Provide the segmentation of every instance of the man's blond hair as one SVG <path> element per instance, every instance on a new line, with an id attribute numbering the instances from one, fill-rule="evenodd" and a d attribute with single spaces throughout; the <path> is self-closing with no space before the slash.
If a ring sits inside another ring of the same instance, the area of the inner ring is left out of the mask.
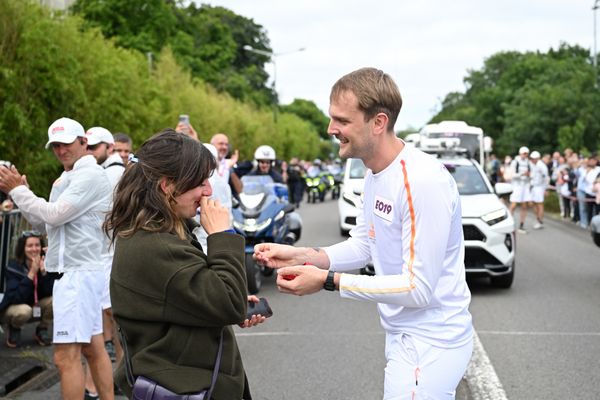
<path id="1" fill-rule="evenodd" d="M 374 68 L 362 68 L 346 75 L 339 79 L 332 87 L 330 97 L 330 102 L 334 102 L 345 92 L 351 92 L 358 98 L 358 107 L 365 115 L 365 121 L 370 120 L 379 113 L 385 113 L 389 119 L 387 130 L 392 131 L 402 106 L 402 99 L 398 87 L 390 76 L 382 71 Z"/>

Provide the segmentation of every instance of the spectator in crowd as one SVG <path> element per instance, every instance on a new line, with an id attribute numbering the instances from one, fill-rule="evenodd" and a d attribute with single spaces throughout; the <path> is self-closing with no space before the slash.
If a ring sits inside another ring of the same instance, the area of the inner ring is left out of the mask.
<path id="1" fill-rule="evenodd" d="M 561 217 L 564 218 L 566 214 L 565 213 L 564 202 L 562 197 L 563 185 L 565 184 L 565 180 L 561 178 L 567 166 L 565 159 L 560 153 L 556 166 L 551 174 L 550 179 L 550 185 L 554 185 L 557 195 Z"/>
<path id="2" fill-rule="evenodd" d="M 518 232 L 523 233 L 527 233 L 524 227 L 524 223 L 527 215 L 527 211 L 528 203 L 531 202 L 531 192 L 530 188 L 531 180 L 531 172 L 533 167 L 529 159 L 529 149 L 524 146 L 519 149 L 519 154 L 511 163 L 511 180 L 513 191 L 510 196 L 510 212 L 513 214 L 518 204 L 520 207 L 520 217 L 519 221 Z"/>
<path id="3" fill-rule="evenodd" d="M 125 166 L 119 154 L 114 151 L 115 142 L 112 134 L 106 129 L 102 127 L 94 127 L 87 130 L 86 134 L 88 141 L 88 152 L 92 154 L 100 165 L 104 168 L 111 184 L 110 193 L 112 198 L 115 188 L 125 169 Z M 105 268 L 105 284 L 102 302 L 103 316 L 103 330 L 104 344 L 111 361 L 115 361 L 120 362 L 123 356 L 123 352 L 119 340 L 113 320 L 110 299 L 109 286 L 113 255 L 113 250 L 109 245 L 108 239 L 102 255 L 104 260 Z M 85 387 L 86 400 L 92 400 L 98 397 L 95 385 L 92 379 L 88 364 L 86 371 L 86 389 Z"/>
<path id="4" fill-rule="evenodd" d="M 247 381 L 232 325 L 252 326 L 265 318 L 256 316 L 246 320 L 247 307 L 244 238 L 230 231 L 229 210 L 210 198 L 212 191 L 208 178 L 216 166 L 214 158 L 201 143 L 171 129 L 166 129 L 147 140 L 136 153 L 137 160 L 129 167 L 118 184 L 112 211 L 107 216 L 104 228 L 115 244 L 115 253 L 111 278 L 111 297 L 114 315 L 124 335 L 126 355 L 133 376 L 154 382 L 177 394 L 194 394 L 209 388 L 221 333 L 223 340 L 221 366 L 213 393 L 214 399 L 250 399 Z M 208 233 L 208 255 L 192 237 L 190 224 L 199 206 L 201 224 Z M 115 373 L 117 384 L 130 397 L 132 389 L 127 385 L 125 365 L 121 363 Z M 137 393 L 142 398 L 150 398 L 150 392 Z"/>
<path id="5" fill-rule="evenodd" d="M 556 172 L 560 166 L 564 165 L 564 159 L 560 153 L 561 152 L 555 151 L 552 155 L 551 159 L 547 162 L 547 165 L 550 177 L 550 185 L 555 185 L 556 179 Z M 561 161 L 562 158 L 562 163 Z"/>
<path id="6" fill-rule="evenodd" d="M 491 183 L 494 184 L 498 182 L 500 178 L 499 178 L 501 167 L 500 163 L 495 154 L 490 154 L 489 160 L 487 166 L 487 172 L 490 178 Z"/>
<path id="7" fill-rule="evenodd" d="M 596 178 L 593 184 L 593 191 L 595 194 L 595 209 L 593 214 L 594 216 L 600 214 L 600 173 L 599 173 Z"/>
<path id="8" fill-rule="evenodd" d="M 584 192 L 585 196 L 584 201 L 585 214 L 587 218 L 585 226 L 587 228 L 592 218 L 595 214 L 595 203 L 596 195 L 594 191 L 594 183 L 596 179 L 600 173 L 600 168 L 598 164 L 597 154 L 593 154 L 587 159 L 586 166 L 586 171 L 584 177 Z"/>
<path id="9" fill-rule="evenodd" d="M 557 168 L 556 181 L 556 186 L 559 197 L 561 213 L 561 218 L 572 218 L 572 206 L 571 208 L 572 199 L 570 199 L 574 196 L 573 187 L 573 178 L 571 175 L 571 170 L 568 164 L 564 164 Z"/>
<path id="10" fill-rule="evenodd" d="M 591 176 L 592 164 L 585 158 L 579 162 L 579 166 L 576 171 L 577 175 L 577 190 L 576 194 L 579 212 L 579 226 L 587 230 L 591 217 L 588 212 L 587 198 L 589 198 L 588 193 L 589 188 L 588 187 L 589 182 L 594 180 Z"/>
<path id="11" fill-rule="evenodd" d="M 503 182 L 505 182 L 510 183 L 512 178 L 512 170 L 511 166 L 512 160 L 512 156 L 509 155 L 505 156 L 504 161 L 501 167 L 501 177 Z"/>
<path id="12" fill-rule="evenodd" d="M 6 289 L 0 307 L 0 318 L 7 326 L 7 332 L 6 345 L 11 348 L 19 347 L 21 340 L 21 328 L 33 317 L 41 319 L 35 330 L 34 338 L 39 345 L 45 346 L 51 344 L 51 339 L 48 330 L 52 322 L 52 293 L 54 281 L 53 277 L 47 273 L 44 264 L 44 241 L 40 232 L 34 231 L 24 231 L 17 241 L 15 251 L 15 259 L 10 261 L 6 269 Z"/>
<path id="13" fill-rule="evenodd" d="M 101 227 L 101 222 L 110 206 L 110 183 L 103 168 L 99 166 L 92 155 L 87 154 L 87 139 L 83 128 L 77 121 L 67 118 L 60 118 L 51 124 L 48 130 L 48 141 L 45 148 L 51 148 L 65 170 L 53 184 L 49 201 L 35 195 L 25 184 L 25 180 L 14 166 L 9 169 L 0 167 L 0 190 L 9 194 L 25 218 L 35 227 L 46 228 L 49 246 L 45 261 L 46 271 L 57 274 L 53 292 L 53 326 L 54 360 L 60 374 L 62 398 L 66 400 L 81 400 L 84 396 L 84 371 L 81 361 L 82 353 L 90 365 L 94 381 L 103 400 L 114 399 L 111 362 L 105 350 L 102 332 L 102 312 L 101 305 L 104 283 L 104 265 L 101 256 L 105 244 Z"/>
<path id="14" fill-rule="evenodd" d="M 218 165 L 216 173 L 228 181 L 234 196 L 238 196 L 242 191 L 243 187 L 239 177 L 235 171 L 234 168 L 237 163 L 239 158 L 239 154 L 238 150 L 235 150 L 231 158 L 227 158 L 230 150 L 229 139 L 224 133 L 217 133 L 211 138 L 210 143 L 217 149 L 217 159 Z"/>
<path id="15" fill-rule="evenodd" d="M 537 220 L 533 225 L 533 229 L 540 229 L 544 227 L 543 223 L 544 213 L 544 201 L 546 192 L 549 182 L 549 177 L 547 165 L 542 161 L 540 159 L 540 153 L 534 150 L 531 154 L 532 171 L 531 169 L 531 196 L 535 215 Z"/>
<path id="16" fill-rule="evenodd" d="M 296 208 L 300 207 L 300 203 L 303 197 L 305 180 L 304 176 L 305 172 L 299 162 L 298 157 L 293 157 L 290 162 L 287 168 L 287 174 L 288 178 L 287 182 L 289 190 L 290 203 L 294 204 Z"/>
<path id="17" fill-rule="evenodd" d="M 571 200 L 572 218 L 572 222 L 579 224 L 580 220 L 579 203 L 577 196 L 577 189 L 579 181 L 579 169 L 581 162 L 577 153 L 571 151 L 569 156 L 567 159 L 569 166 L 569 179 L 572 184 L 570 188 L 572 195 Z M 567 153 L 565 149 L 565 158 Z"/>
<path id="18" fill-rule="evenodd" d="M 129 155 L 132 151 L 132 142 L 131 138 L 127 135 L 123 133 L 115 133 L 114 136 L 114 152 L 118 154 L 121 158 L 125 167 L 128 162 Z"/>
<path id="19" fill-rule="evenodd" d="M 256 163 L 256 167 L 247 175 L 270 175 L 274 182 L 279 183 L 285 183 L 284 176 L 276 171 L 273 167 L 276 159 L 276 155 L 275 151 L 271 146 L 265 145 L 261 145 L 255 150 L 254 156 Z"/>

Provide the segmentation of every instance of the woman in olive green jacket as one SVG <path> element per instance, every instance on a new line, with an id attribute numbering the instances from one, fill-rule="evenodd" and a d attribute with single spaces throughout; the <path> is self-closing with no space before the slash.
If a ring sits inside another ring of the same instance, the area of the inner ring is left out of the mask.
<path id="1" fill-rule="evenodd" d="M 209 388 L 222 329 L 224 337 L 222 358 L 213 395 L 214 400 L 250 399 L 250 395 L 240 354 L 231 325 L 250 326 L 265 320 L 255 317 L 246 321 L 247 298 L 244 262 L 244 239 L 230 231 L 228 210 L 209 198 L 212 192 L 207 178 L 217 165 L 210 152 L 199 142 L 169 128 L 147 140 L 136 154 L 137 158 L 127 169 L 117 187 L 112 212 L 106 217 L 105 230 L 116 244 L 110 284 L 111 299 L 114 317 L 124 333 L 134 376 L 143 376 L 178 394 L 195 393 Z M 208 255 L 204 254 L 187 223 L 200 206 L 200 222 L 208 233 Z M 131 395 L 131 389 L 126 382 L 125 369 L 121 363 L 115 374 L 115 381 L 126 394 Z"/>

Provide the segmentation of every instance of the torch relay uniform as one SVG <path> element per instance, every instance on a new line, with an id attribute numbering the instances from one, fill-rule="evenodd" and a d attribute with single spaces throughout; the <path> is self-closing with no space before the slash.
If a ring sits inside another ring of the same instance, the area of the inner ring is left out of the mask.
<path id="1" fill-rule="evenodd" d="M 110 286 L 113 314 L 125 335 L 134 376 L 143 376 L 178 394 L 198 392 L 209 388 L 221 334 L 223 328 L 223 354 L 213 395 L 214 400 L 241 400 L 247 385 L 241 357 L 231 325 L 241 323 L 245 319 L 247 305 L 246 280 L 244 264 L 244 238 L 226 231 L 208 235 L 208 255 L 204 253 L 188 227 L 187 240 L 181 240 L 175 233 L 157 233 L 140 230 L 128 238 L 117 237 Z M 131 389 L 127 384 L 124 364 L 120 363 L 115 374 L 115 382 L 130 397 Z"/>
<path id="2" fill-rule="evenodd" d="M 35 227 L 45 227 L 48 237 L 48 249 L 45 261 L 45 271 L 63 274 L 55 283 L 53 289 L 54 343 L 90 343 L 92 336 L 102 333 L 101 301 L 103 286 L 104 265 L 100 256 L 103 251 L 105 241 L 101 226 L 110 205 L 111 187 L 105 172 L 92 155 L 85 155 L 75 162 L 72 170 L 63 172 L 53 184 L 49 201 L 36 196 L 27 186 L 21 185 L 11 190 L 10 195 L 19 208 L 24 217 Z"/>
<path id="3" fill-rule="evenodd" d="M 425 398 L 454 399 L 455 390 L 467 367 L 472 351 L 473 326 L 469 311 L 470 293 L 465 280 L 464 253 L 460 198 L 454 179 L 439 161 L 417 149 L 405 146 L 393 162 L 377 175 L 368 170 L 365 181 L 363 209 L 348 240 L 325 249 L 330 261 L 331 269 L 340 272 L 355 269 L 370 261 L 374 263 L 375 276 L 340 274 L 339 288 L 341 297 L 377 302 L 381 323 L 386 332 L 385 399 Z"/>

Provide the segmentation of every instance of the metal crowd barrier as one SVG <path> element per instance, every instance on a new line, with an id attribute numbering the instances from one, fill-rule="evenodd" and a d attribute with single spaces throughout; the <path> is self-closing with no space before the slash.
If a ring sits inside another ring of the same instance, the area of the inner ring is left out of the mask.
<path id="1" fill-rule="evenodd" d="M 0 299 L 5 290 L 5 269 L 9 259 L 13 258 L 16 244 L 23 231 L 31 230 L 31 226 L 28 222 L 22 215 L 18 209 L 15 209 L 10 211 L 4 211 L 0 212 Z"/>

